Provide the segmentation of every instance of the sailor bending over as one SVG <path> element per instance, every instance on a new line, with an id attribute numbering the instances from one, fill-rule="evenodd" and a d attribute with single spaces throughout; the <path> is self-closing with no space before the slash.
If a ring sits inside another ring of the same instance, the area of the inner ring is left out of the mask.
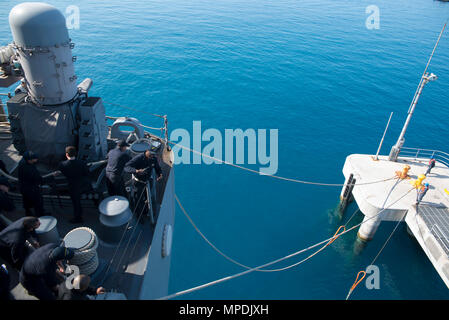
<path id="1" fill-rule="evenodd" d="M 34 247 L 39 247 L 38 242 L 34 239 L 37 239 L 37 235 L 35 231 L 40 225 L 39 219 L 35 217 L 24 217 L 12 223 L 0 232 L 0 256 L 15 267 L 20 270 L 27 255 L 29 250 L 26 243 L 27 239 Z"/>
<path id="2" fill-rule="evenodd" d="M 64 271 L 62 264 L 63 260 L 69 260 L 73 258 L 75 250 L 51 243 L 37 249 L 26 258 L 20 273 L 20 282 L 29 294 L 36 296 L 39 300 L 55 300 L 58 289 L 58 285 L 62 282 L 63 278 L 61 275 Z"/>
<path id="3" fill-rule="evenodd" d="M 147 199 L 144 189 L 149 181 L 150 188 L 153 188 L 153 182 L 151 178 L 153 168 L 156 172 L 158 182 L 162 177 L 162 170 L 155 155 L 148 149 L 143 153 L 136 156 L 126 163 L 124 168 L 125 172 L 129 173 L 133 175 L 133 182 L 135 189 L 134 198 L 136 207 L 136 211 L 138 215 L 145 210 L 142 206 L 144 206 Z"/>
<path id="4" fill-rule="evenodd" d="M 126 193 L 125 186 L 122 174 L 125 165 L 131 158 L 126 152 L 128 145 L 125 140 L 121 140 L 117 142 L 117 147 L 109 151 L 107 158 L 108 160 L 106 168 L 106 180 L 109 196 L 118 195 L 126 197 Z"/>

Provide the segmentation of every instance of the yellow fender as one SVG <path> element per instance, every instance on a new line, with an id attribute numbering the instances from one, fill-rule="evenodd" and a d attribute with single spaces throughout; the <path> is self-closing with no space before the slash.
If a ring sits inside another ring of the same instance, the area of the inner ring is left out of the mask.
<path id="1" fill-rule="evenodd" d="M 410 182 L 415 189 L 417 189 L 421 186 L 423 181 L 426 177 L 424 174 L 420 174 L 422 175 L 419 175 L 417 180 L 414 180 L 410 181 Z"/>

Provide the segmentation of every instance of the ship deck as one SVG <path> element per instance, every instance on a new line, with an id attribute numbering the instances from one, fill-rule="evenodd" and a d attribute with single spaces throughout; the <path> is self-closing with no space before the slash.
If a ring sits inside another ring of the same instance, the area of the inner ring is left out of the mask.
<path id="1" fill-rule="evenodd" d="M 109 244 L 101 241 L 97 250 L 100 264 L 96 272 L 91 275 L 92 285 L 105 287 L 107 291 L 113 291 L 124 294 L 127 299 L 139 299 L 143 278 L 147 269 L 148 255 L 151 247 L 154 231 L 154 227 L 148 218 L 141 219 L 138 223 L 138 213 L 134 213 L 133 217 L 120 245 Z M 98 200 L 86 198 L 82 200 L 84 224 L 70 224 L 69 221 L 73 216 L 71 201 L 68 196 L 59 195 L 57 196 L 45 196 L 44 201 L 44 207 L 47 214 L 54 216 L 57 220 L 57 229 L 61 240 L 69 231 L 81 226 L 90 228 L 96 233 L 100 229 L 99 212 L 97 208 Z M 1 159 L 5 164 L 8 171 L 13 177 L 18 162 L 21 158 L 9 139 L 2 136 L 0 140 Z M 164 178 L 156 184 L 157 195 L 156 200 L 159 206 L 162 202 L 166 184 L 172 169 L 170 154 L 163 146 L 158 156 Z M 6 263 L 11 275 L 11 293 L 17 299 L 24 300 L 37 299 L 28 294 L 18 281 L 18 272 Z M 25 212 L 22 207 L 20 194 L 15 190 L 11 190 L 10 195 L 16 205 L 16 211 L 1 214 L 7 219 L 13 221 L 24 216 Z M 155 212 L 157 220 L 159 212 Z M 5 262 L 0 259 L 0 264 Z M 107 197 L 106 192 L 102 196 Z"/>

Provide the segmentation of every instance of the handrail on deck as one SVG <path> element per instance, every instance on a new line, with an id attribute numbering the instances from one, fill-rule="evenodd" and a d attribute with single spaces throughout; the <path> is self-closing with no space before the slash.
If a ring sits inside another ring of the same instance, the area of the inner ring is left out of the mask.
<path id="1" fill-rule="evenodd" d="M 433 158 L 437 161 L 449 167 L 449 154 L 445 152 L 438 150 L 437 150 L 418 148 L 402 147 L 398 157 L 402 157 L 413 158 L 417 160 L 420 159 L 429 159 Z"/>
<path id="2" fill-rule="evenodd" d="M 166 146 L 167 150 L 171 150 L 170 149 L 168 142 L 168 120 L 167 115 L 161 115 L 163 116 L 157 115 L 153 115 L 162 118 L 163 122 L 163 126 L 161 127 L 151 127 L 146 125 L 140 124 L 143 128 L 158 131 L 160 131 L 160 135 L 159 138 L 164 141 Z M 120 118 L 127 118 L 127 116 L 120 117 L 106 116 L 105 115 L 106 119 L 112 120 L 116 120 Z"/>

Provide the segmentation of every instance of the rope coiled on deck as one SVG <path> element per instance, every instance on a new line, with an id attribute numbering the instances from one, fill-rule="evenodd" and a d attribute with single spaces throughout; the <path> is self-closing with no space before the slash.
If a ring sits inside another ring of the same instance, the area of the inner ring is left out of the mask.
<path id="1" fill-rule="evenodd" d="M 74 257 L 70 261 L 70 263 L 77 266 L 80 270 L 80 274 L 84 274 L 89 275 L 93 273 L 97 268 L 99 264 L 98 256 L 96 251 L 98 247 L 99 243 L 98 239 L 95 233 L 92 229 L 85 227 L 80 227 L 70 231 L 64 238 L 64 241 L 71 234 L 78 231 L 82 230 L 86 231 L 90 233 L 92 237 L 89 243 L 85 247 L 77 249 L 75 251 Z"/>

